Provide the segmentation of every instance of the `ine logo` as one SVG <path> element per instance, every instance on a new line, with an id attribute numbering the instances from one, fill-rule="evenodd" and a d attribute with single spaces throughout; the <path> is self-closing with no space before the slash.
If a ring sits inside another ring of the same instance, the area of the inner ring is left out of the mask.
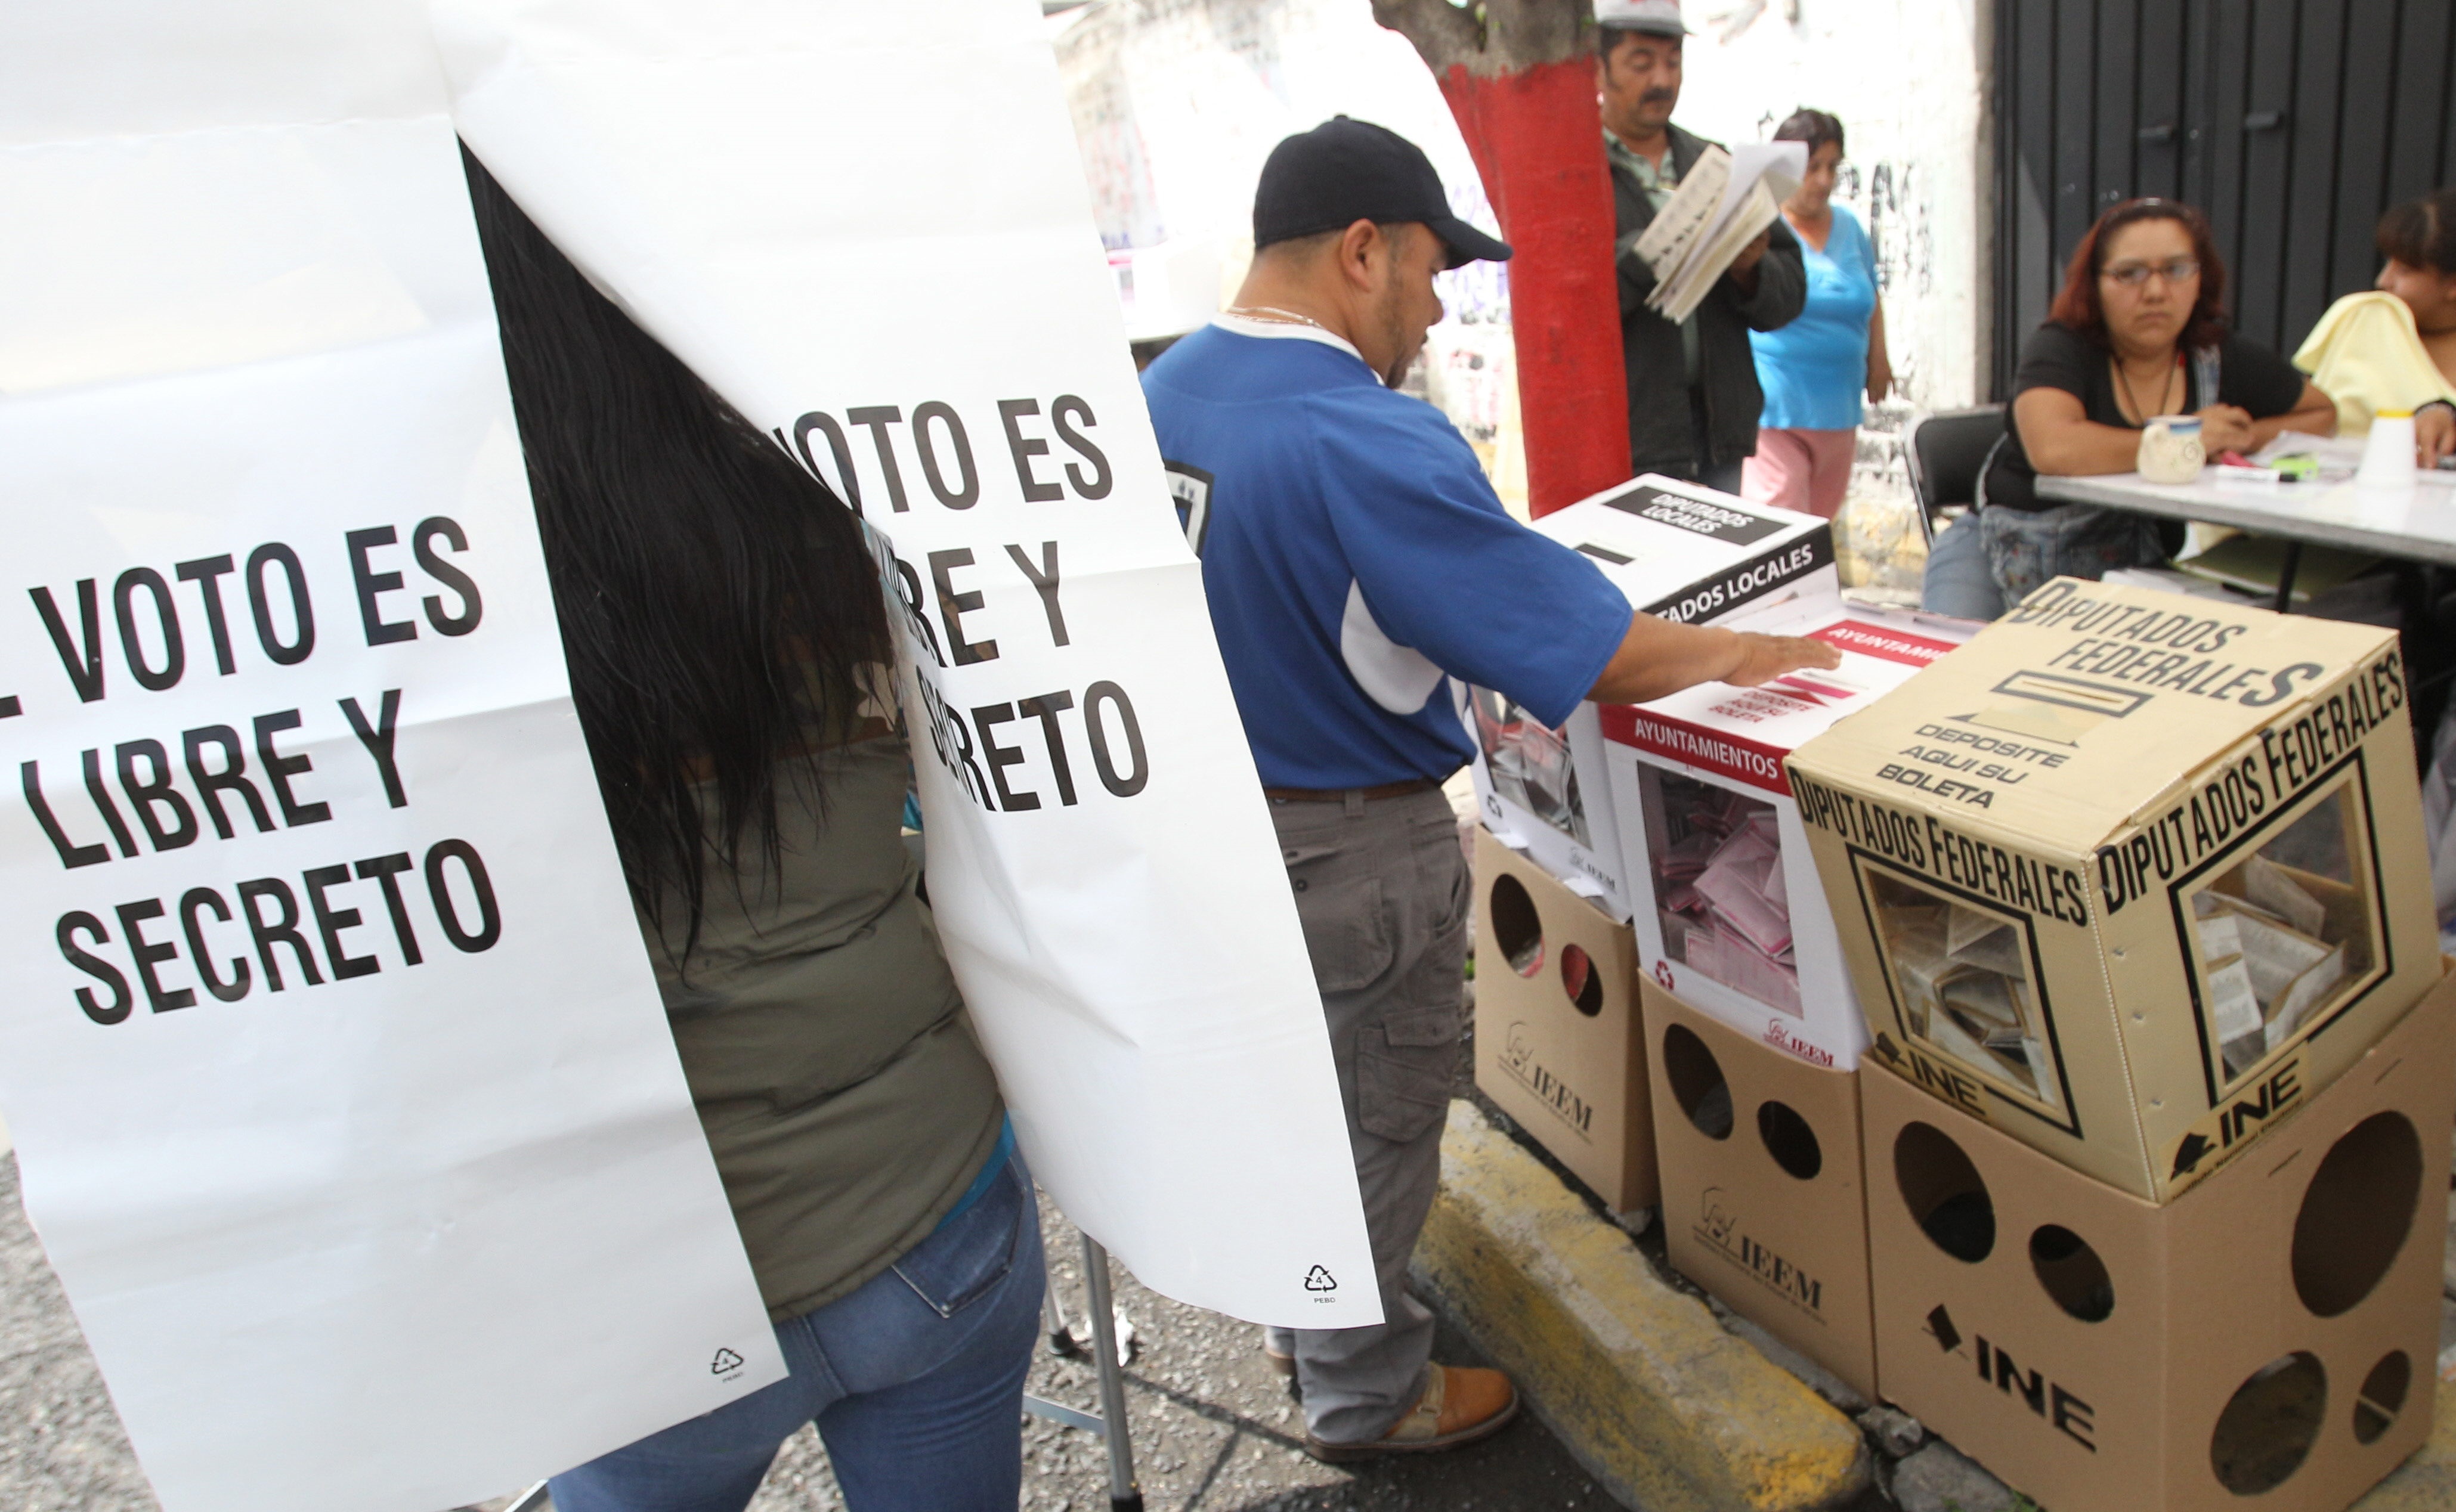
<path id="1" fill-rule="evenodd" d="M 712 1375 L 723 1376 L 739 1369 L 745 1362 L 742 1357 L 728 1347 L 719 1349 L 714 1358 L 709 1370 Z"/>
<path id="2" fill-rule="evenodd" d="M 1962 1338 L 1946 1306 L 1939 1304 L 1927 1315 L 1928 1332 L 1943 1352 L 1952 1353 L 1959 1347 Z"/>
<path id="3" fill-rule="evenodd" d="M 2300 1080 L 2301 1063 L 2299 1055 L 2277 1066 L 2262 1082 L 2243 1092 L 2216 1111 L 2213 1127 L 2207 1121 L 2187 1133 L 2176 1149 L 2169 1180 L 2194 1174 L 2211 1155 L 2229 1152 L 2291 1109 L 2299 1109 L 2304 1089 Z"/>
<path id="4" fill-rule="evenodd" d="M 1980 1334 L 1970 1338 L 1976 1373 L 1982 1383 L 1992 1385 L 2085 1450 L 2098 1453 L 2094 1406 L 2036 1368 L 2023 1369 L 2004 1346 Z M 1963 1336 L 1944 1305 L 1938 1304 L 1926 1315 L 1926 1332 L 1945 1354 L 1962 1354 Z"/>
<path id="5" fill-rule="evenodd" d="M 1304 1289 L 1312 1292 L 1324 1293 L 1335 1291 L 1338 1286 L 1337 1282 L 1322 1265 L 1315 1264 L 1308 1272 L 1303 1280 Z"/>

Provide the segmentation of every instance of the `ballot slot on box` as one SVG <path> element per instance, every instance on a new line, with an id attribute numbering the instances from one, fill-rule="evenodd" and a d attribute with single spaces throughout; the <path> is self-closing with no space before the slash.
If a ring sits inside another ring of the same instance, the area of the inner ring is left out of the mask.
<path id="1" fill-rule="evenodd" d="M 2171 1199 L 2239 1154 L 2348 1067 L 2433 984 L 2437 939 L 2401 657 L 2394 632 L 2058 579 L 1932 668 L 1791 753 L 1788 771 L 1873 1042 L 1866 1060 L 2100 1180 L 2155 1202 Z"/>
<path id="2" fill-rule="evenodd" d="M 1860 1135 L 1859 1079 L 1854 1073 L 1817 1066 L 1763 1043 L 1640 978 L 1668 1258 L 1682 1274 L 1864 1394 L 1873 1395 L 1878 1375 L 1873 1328 Z"/>
<path id="3" fill-rule="evenodd" d="M 1753 503 L 1686 481 L 1648 475 L 1543 517 L 1533 528 L 1588 557 L 1636 610 L 1683 623 L 1704 623 L 1838 607 L 1841 600 L 1829 523 L 1819 519 Z M 1559 728 L 1548 727 L 1500 691 L 1460 684 L 1455 706 L 1474 742 L 1474 779 L 1483 821 L 1571 888 L 1624 921 L 1631 914 L 1628 866 L 1614 792 L 1605 773 L 1605 740 L 1594 703 L 1583 703 Z"/>
<path id="4" fill-rule="evenodd" d="M 1976 627 L 1967 623 L 1853 607 L 1841 613 L 1743 618 L 1738 626 L 1823 640 L 1842 656 L 1840 667 L 1794 672 L 1754 688 L 1703 685 L 1645 705 L 1601 710 L 1644 967 L 1652 979 L 1695 1007 L 1811 1063 L 1849 1070 L 1870 1040 L 1783 763 L 1790 751 L 1950 652 Z"/>
<path id="5" fill-rule="evenodd" d="M 1636 953 L 1630 930 L 1480 827 L 1475 835 L 1475 1078 L 1480 1090 L 1617 1212 L 1651 1206 L 1658 1200 L 1654 1136 L 1636 991 Z"/>
<path id="6" fill-rule="evenodd" d="M 2436 1196 L 2448 1187 L 2448 1128 L 2456 1114 L 2456 977 L 2446 977 L 2352 1067 L 2260 1144 L 2261 1158 L 2234 1162 L 2161 1206 L 2104 1185 L 1888 1075 L 1861 1076 L 1878 1390 L 2042 1506 L 2204 1512 L 2255 1503 L 2273 1512 L 2340 1512 L 2428 1437 L 2440 1324 L 2442 1249 Z"/>

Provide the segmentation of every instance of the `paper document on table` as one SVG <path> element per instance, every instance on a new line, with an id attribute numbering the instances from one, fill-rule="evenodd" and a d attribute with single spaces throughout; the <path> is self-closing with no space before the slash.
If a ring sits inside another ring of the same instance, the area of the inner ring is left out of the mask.
<path id="1" fill-rule="evenodd" d="M 1746 144 L 1730 153 L 1711 147 L 1685 175 L 1680 190 L 1658 218 L 1677 221 L 1661 256 L 1648 255 L 1647 239 L 1642 238 L 1638 249 L 1656 272 L 1658 282 L 1647 301 L 1668 320 L 1686 320 L 1743 250 L 1778 217 L 1780 201 L 1795 192 L 1806 171 L 1806 144 L 1794 142 Z M 1705 199 L 1711 193 L 1712 206 L 1698 219 L 1693 201 Z"/>

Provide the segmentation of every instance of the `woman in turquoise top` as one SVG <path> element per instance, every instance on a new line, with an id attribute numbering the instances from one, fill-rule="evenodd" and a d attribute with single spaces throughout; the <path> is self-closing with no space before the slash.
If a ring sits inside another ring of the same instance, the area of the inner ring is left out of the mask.
<path id="1" fill-rule="evenodd" d="M 1829 112 L 1803 108 L 1783 123 L 1773 139 L 1807 143 L 1810 153 L 1806 176 L 1781 211 L 1802 244 L 1808 279 L 1807 304 L 1798 318 L 1773 331 L 1750 333 L 1765 400 L 1756 450 L 1743 469 L 1743 491 L 1750 499 L 1832 519 L 1844 500 L 1855 453 L 1855 432 L 1862 419 L 1862 392 L 1871 401 L 1884 398 L 1892 387 L 1873 246 L 1855 215 L 1830 202 L 1844 150 L 1844 127 Z"/>

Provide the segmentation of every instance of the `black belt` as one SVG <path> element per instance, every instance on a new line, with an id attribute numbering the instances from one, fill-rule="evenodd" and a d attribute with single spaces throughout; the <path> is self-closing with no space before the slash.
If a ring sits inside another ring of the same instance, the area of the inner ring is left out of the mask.
<path id="1" fill-rule="evenodd" d="M 1388 799 L 1439 789 L 1443 784 L 1431 778 L 1417 778 L 1362 788 L 1322 790 L 1266 787 L 1263 790 L 1266 797 L 1276 803 L 1321 802 L 1326 803 L 1343 803 L 1351 792 L 1365 801 Z"/>

